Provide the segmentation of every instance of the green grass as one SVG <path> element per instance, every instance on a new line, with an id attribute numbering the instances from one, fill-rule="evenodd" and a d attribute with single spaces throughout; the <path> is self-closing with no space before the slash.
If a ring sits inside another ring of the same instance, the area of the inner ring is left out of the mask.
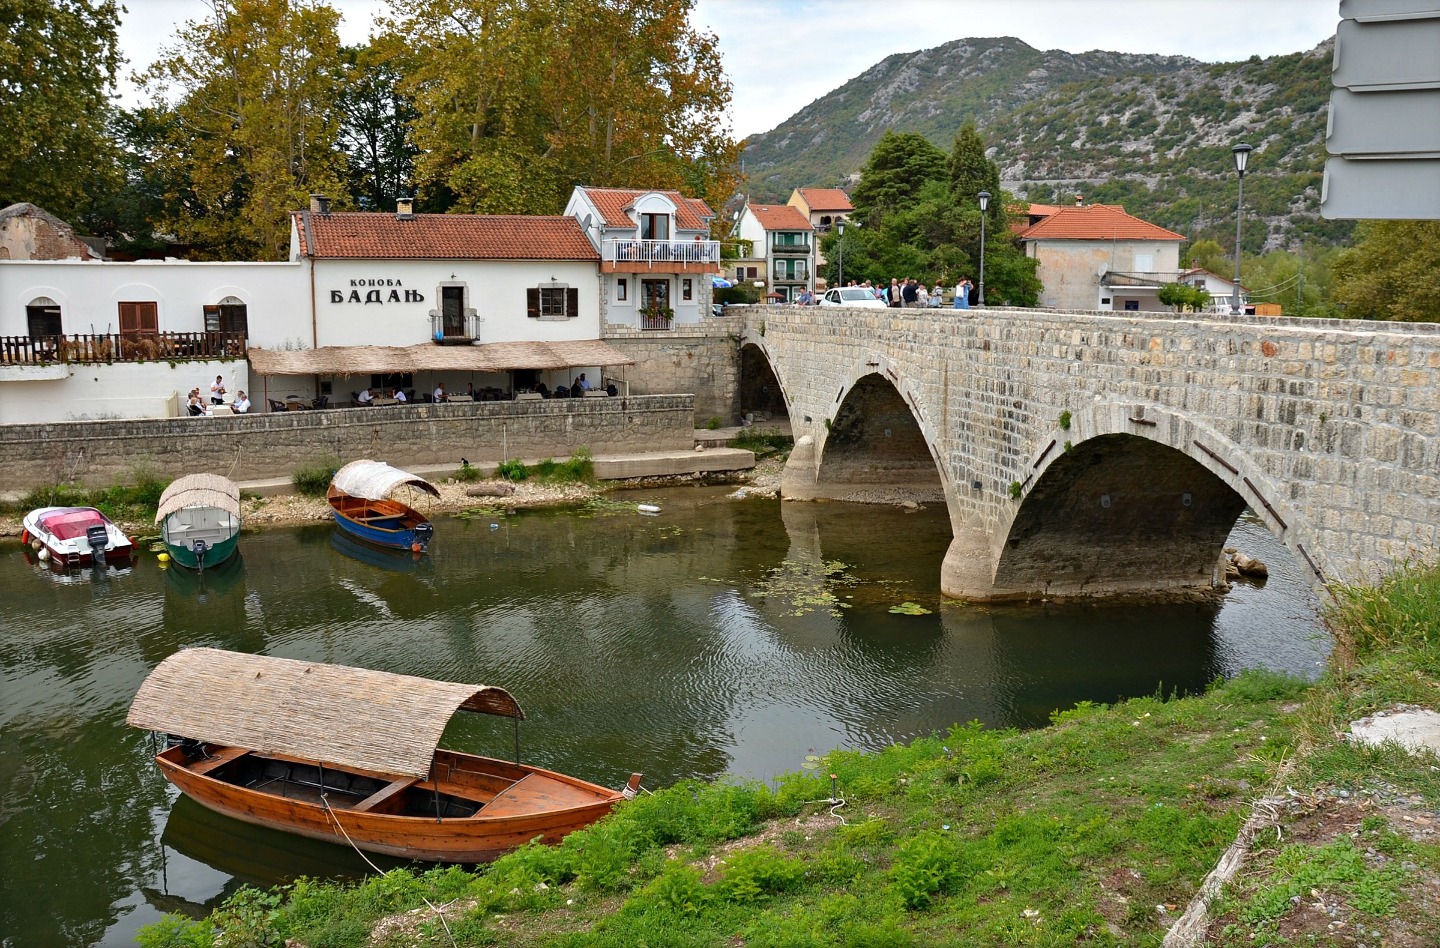
<path id="1" fill-rule="evenodd" d="M 305 496 L 318 497 L 325 496 L 334 474 L 342 464 L 340 459 L 332 455 L 309 463 L 298 468 L 291 475 L 292 484 L 299 493 Z"/>
<path id="2" fill-rule="evenodd" d="M 582 448 L 577 450 L 567 460 L 544 459 L 529 467 L 519 460 L 512 460 L 501 463 L 497 469 L 497 475 L 509 480 L 520 481 L 533 477 L 541 483 L 550 484 L 572 483 L 593 484 L 595 479 L 593 456 L 588 449 Z"/>
<path id="3" fill-rule="evenodd" d="M 211 924 L 244 943 L 279 943 L 290 937 L 310 946 L 363 946 L 375 920 L 389 914 L 457 899 L 462 915 L 449 923 L 456 944 L 582 948 L 643 945 L 772 946 L 995 944 L 1042 945 L 1157 945 L 1287 760 L 1293 765 L 1283 780 L 1299 800 L 1361 798 L 1363 787 L 1381 785 L 1430 812 L 1440 803 L 1440 770 L 1391 746 L 1371 750 L 1336 738 L 1354 717 L 1398 701 L 1436 700 L 1434 625 L 1426 619 L 1440 589 L 1440 570 L 1416 566 L 1371 589 L 1341 590 L 1328 619 L 1351 650 L 1318 685 L 1267 672 L 1249 672 L 1190 698 L 1158 695 L 1105 706 L 1088 703 L 1054 714 L 1049 728 L 1025 732 L 966 725 L 878 752 L 836 751 L 823 758 L 821 771 L 786 775 L 771 784 L 687 781 L 621 805 L 609 818 L 550 847 L 528 845 L 475 874 L 453 868 L 394 872 L 351 886 L 305 881 L 269 896 L 246 890 L 203 922 L 168 921 L 145 930 L 146 945 L 194 945 Z M 1319 804 L 1292 807 L 1285 832 L 1258 841 L 1251 862 L 1218 902 L 1211 944 L 1341 944 L 1292 933 L 1306 919 L 1329 923 L 1307 903 L 1341 904 L 1348 919 L 1372 927 L 1395 925 L 1421 939 L 1440 939 L 1440 923 L 1424 901 L 1440 868 L 1440 844 L 1401 835 L 1386 812 L 1364 807 L 1302 825 Z M 449 945 L 449 936 L 430 920 L 406 944 Z"/>
<path id="4" fill-rule="evenodd" d="M 129 483 L 118 483 L 106 488 L 86 488 L 70 484 L 50 485 L 34 489 L 7 508 L 19 513 L 46 506 L 90 506 L 98 509 L 112 520 L 131 522 L 153 522 L 160 496 L 169 482 L 147 472 L 136 472 Z"/>
<path id="5" fill-rule="evenodd" d="M 754 427 L 744 429 L 728 443 L 733 447 L 751 451 L 759 458 L 787 450 L 793 445 L 793 439 L 777 430 Z"/>
<path id="6" fill-rule="evenodd" d="M 469 483 L 481 479 L 482 475 L 481 470 L 477 467 L 465 462 L 451 477 L 458 482 Z"/>

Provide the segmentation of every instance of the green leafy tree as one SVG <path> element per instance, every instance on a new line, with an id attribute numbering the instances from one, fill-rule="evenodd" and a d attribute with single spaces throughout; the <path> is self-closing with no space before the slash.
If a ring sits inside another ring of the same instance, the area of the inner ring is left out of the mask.
<path id="1" fill-rule="evenodd" d="M 345 156 L 339 148 L 342 60 L 337 32 L 339 13 L 318 0 L 211 0 L 212 19 L 188 23 L 164 58 L 145 72 L 146 88 L 156 95 L 176 94 L 175 123 L 156 152 L 167 183 L 165 225 L 198 256 L 227 259 L 274 259 L 287 253 L 289 236 L 288 213 L 305 205 L 310 192 L 344 196 Z"/>
<path id="2" fill-rule="evenodd" d="M 1177 312 L 1190 311 L 1200 311 L 1208 307 L 1211 301 L 1211 294 L 1203 288 L 1177 282 L 1166 284 L 1159 289 L 1157 297 L 1162 304 L 1173 307 Z"/>
<path id="3" fill-rule="evenodd" d="M 1003 226 L 1006 221 L 1007 209 L 1002 199 L 998 166 L 987 158 L 985 143 L 973 122 L 967 121 L 956 134 L 951 152 L 946 161 L 952 198 L 961 206 L 978 206 L 978 194 L 983 191 L 992 195 L 988 208 L 987 228 Z"/>
<path id="4" fill-rule="evenodd" d="M 1333 265 L 1333 298 L 1351 318 L 1440 322 L 1440 294 L 1435 291 L 1440 282 L 1440 221 L 1369 221 L 1358 225 L 1356 245 L 1339 254 Z"/>
<path id="5" fill-rule="evenodd" d="M 1293 251 L 1275 250 L 1258 257 L 1248 257 L 1243 261 L 1242 280 L 1250 301 L 1256 303 L 1273 303 L 1282 306 L 1285 314 L 1312 317 L 1335 317 L 1340 315 L 1331 298 L 1332 278 L 1330 267 L 1339 252 L 1335 247 L 1313 247 L 1306 250 L 1303 256 Z"/>
<path id="6" fill-rule="evenodd" d="M 419 115 L 411 99 L 400 91 L 406 57 L 390 43 L 341 49 L 345 76 L 338 103 L 343 117 L 339 142 L 347 157 L 349 194 L 354 205 L 370 210 L 393 208 L 397 198 L 415 196 L 415 166 L 418 149 L 409 141 L 408 129 Z"/>
<path id="7" fill-rule="evenodd" d="M 451 195 L 458 210 L 496 213 L 555 213 L 562 208 L 574 184 L 674 188 L 719 204 L 732 193 L 737 179 L 739 144 L 728 134 L 726 116 L 731 90 L 722 70 L 717 40 L 690 25 L 691 0 L 395 0 L 393 17 L 384 24 L 392 40 L 413 51 L 401 91 L 411 96 L 420 115 L 412 124 L 412 141 L 421 151 L 416 172 L 422 188 Z"/>
<path id="8" fill-rule="evenodd" d="M 1202 239 L 1194 242 L 1187 252 L 1184 265 L 1190 268 L 1201 268 L 1220 276 L 1228 272 L 1233 273 L 1233 259 L 1216 240 Z"/>
<path id="9" fill-rule="evenodd" d="M 118 4 L 113 0 L 0 0 L 0 153 L 0 206 L 29 201 L 67 220 L 84 219 L 96 195 L 113 191 L 121 182 L 117 150 L 111 142 L 107 126 L 111 111 L 109 98 L 120 59 L 117 49 Z"/>
<path id="10" fill-rule="evenodd" d="M 886 216 L 914 204 L 922 187 L 928 182 L 944 180 L 946 172 L 945 154 L 919 134 L 886 131 L 876 144 L 861 171 L 861 179 L 850 197 L 860 219 L 869 227 L 882 225 Z"/>

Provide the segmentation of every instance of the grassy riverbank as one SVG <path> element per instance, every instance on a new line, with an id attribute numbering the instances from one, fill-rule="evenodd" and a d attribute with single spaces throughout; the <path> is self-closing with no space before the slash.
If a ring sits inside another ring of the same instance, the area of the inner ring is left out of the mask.
<path id="1" fill-rule="evenodd" d="M 1004 944 L 1157 945 L 1263 796 L 1278 825 L 1256 837 L 1248 866 L 1214 904 L 1206 943 L 1433 945 L 1440 937 L 1440 850 L 1434 834 L 1440 779 L 1434 760 L 1357 747 L 1341 739 L 1349 720 L 1401 702 L 1435 705 L 1440 687 L 1440 570 L 1411 571 L 1375 589 L 1342 590 L 1332 618 L 1340 640 L 1334 670 L 1317 686 L 1255 672 L 1191 698 L 1157 696 L 1105 707 L 1087 705 L 1055 716 L 1052 727 L 1025 733 L 968 726 L 874 754 L 839 753 L 772 786 L 688 783 L 643 796 L 556 848 L 525 848 L 475 875 L 456 869 L 389 873 L 353 887 L 302 882 L 274 893 L 243 892 L 206 922 L 172 920 L 145 933 L 148 945 L 206 944 L 215 927 L 226 933 L 225 944 L 388 945 L 754 946 Z"/>

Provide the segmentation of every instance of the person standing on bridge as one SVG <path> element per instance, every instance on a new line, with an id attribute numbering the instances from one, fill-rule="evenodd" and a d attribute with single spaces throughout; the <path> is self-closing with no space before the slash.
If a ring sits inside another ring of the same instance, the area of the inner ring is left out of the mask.
<path id="1" fill-rule="evenodd" d="M 968 278 L 961 278 L 955 288 L 955 296 L 953 304 L 953 308 L 957 310 L 968 310 L 969 306 L 969 294 L 971 285 Z"/>

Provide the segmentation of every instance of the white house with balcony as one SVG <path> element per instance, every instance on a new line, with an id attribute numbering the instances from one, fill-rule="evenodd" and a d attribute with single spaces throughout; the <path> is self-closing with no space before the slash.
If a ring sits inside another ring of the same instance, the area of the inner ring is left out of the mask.
<path id="1" fill-rule="evenodd" d="M 849 221 L 854 214 L 854 207 L 845 191 L 838 188 L 796 188 L 786 203 L 796 208 L 808 218 L 817 235 L 827 233 L 842 221 Z M 823 269 L 827 259 L 816 247 L 816 267 Z"/>
<path id="2" fill-rule="evenodd" d="M 780 302 L 794 301 L 804 291 L 814 292 L 816 250 L 813 225 L 796 207 L 789 205 L 766 205 L 749 203 L 740 212 L 733 229 L 733 235 L 752 244 L 751 256 L 743 261 L 737 261 L 737 265 L 748 265 L 750 259 L 762 260 L 769 288 L 766 298 Z"/>
<path id="3" fill-rule="evenodd" d="M 710 314 L 712 277 L 719 273 L 720 245 L 710 238 L 710 224 L 716 215 L 703 200 L 686 197 L 678 192 L 576 186 L 565 209 L 565 215 L 575 220 L 599 256 L 599 309 L 602 322 L 649 331 L 667 331 L 678 325 L 697 323 Z"/>

